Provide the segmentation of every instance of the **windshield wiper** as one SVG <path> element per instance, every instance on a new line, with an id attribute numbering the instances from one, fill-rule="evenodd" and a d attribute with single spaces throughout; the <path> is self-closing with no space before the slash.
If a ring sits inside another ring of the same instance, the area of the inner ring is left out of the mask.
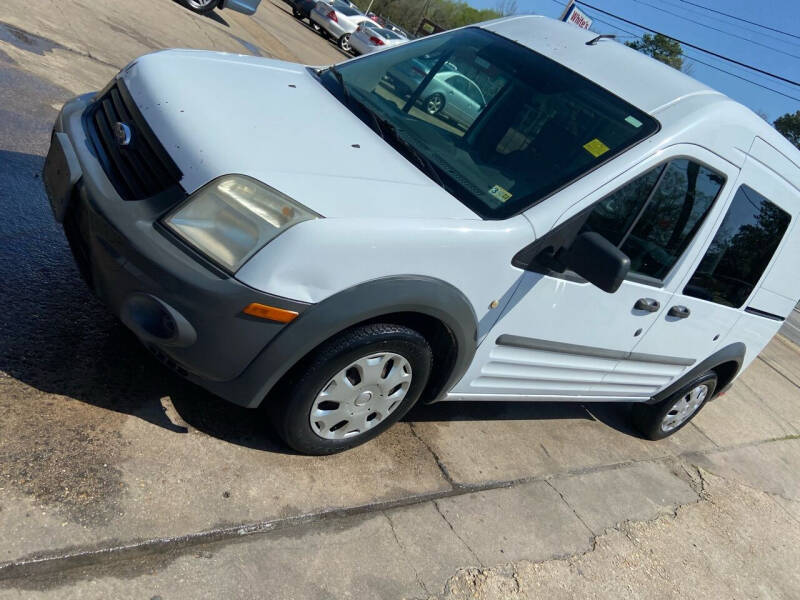
<path id="1" fill-rule="evenodd" d="M 423 154 L 410 142 L 400 135 L 396 128 L 393 124 L 379 118 L 373 114 L 376 122 L 379 123 L 381 130 L 389 134 L 395 143 L 394 146 L 399 150 L 409 156 L 421 166 L 423 171 L 436 181 L 442 189 L 447 189 L 436 165 L 432 160 Z M 389 141 L 384 134 L 383 140 Z M 402 146 L 402 150 L 396 146 Z"/>
<path id="2" fill-rule="evenodd" d="M 351 99 L 349 91 L 341 73 L 333 64 L 325 70 L 331 72 L 335 76 L 347 103 L 351 103 Z"/>

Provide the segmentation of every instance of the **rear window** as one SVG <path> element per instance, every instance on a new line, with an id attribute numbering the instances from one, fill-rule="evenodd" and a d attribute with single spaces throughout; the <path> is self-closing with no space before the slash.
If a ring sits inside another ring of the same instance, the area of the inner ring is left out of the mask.
<path id="1" fill-rule="evenodd" d="M 699 266 L 684 290 L 684 294 L 735 308 L 741 307 L 753 290 L 767 267 L 781 241 L 791 219 L 789 214 L 744 184 L 736 193 L 725 217 Z"/>
<path id="2" fill-rule="evenodd" d="M 386 39 L 403 39 L 402 36 L 401 36 L 390 30 L 386 29 L 379 29 L 378 32 L 379 30 L 380 35 Z"/>
<path id="3" fill-rule="evenodd" d="M 353 16 L 362 14 L 358 10 L 354 9 L 348 5 L 340 2 L 335 2 L 333 6 L 339 12 L 346 16 Z"/>
<path id="4" fill-rule="evenodd" d="M 654 133 L 660 126 L 652 117 L 584 77 L 553 60 L 505 38 L 479 28 L 467 28 L 404 44 L 337 67 L 351 96 L 370 112 L 390 123 L 404 144 L 410 144 L 436 174 L 432 178 L 474 211 L 487 219 L 502 219 L 518 213 Z M 461 76 L 457 81 L 448 76 L 454 71 Z"/>

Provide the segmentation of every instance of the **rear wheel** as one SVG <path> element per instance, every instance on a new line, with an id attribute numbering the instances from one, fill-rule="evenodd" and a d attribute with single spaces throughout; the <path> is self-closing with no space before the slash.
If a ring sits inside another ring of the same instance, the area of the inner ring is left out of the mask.
<path id="1" fill-rule="evenodd" d="M 183 4 L 191 10 L 200 14 L 205 14 L 211 12 L 218 4 L 218 0 L 183 0 Z"/>
<path id="2" fill-rule="evenodd" d="M 292 12 L 294 17 L 300 20 L 301 20 L 307 17 L 306 16 L 303 12 L 296 8 L 293 8 Z"/>
<path id="3" fill-rule="evenodd" d="M 666 438 L 681 429 L 698 413 L 708 400 L 712 397 L 717 385 L 717 376 L 715 372 L 709 371 L 685 386 L 658 404 L 634 404 L 632 413 L 633 423 L 636 429 L 645 437 L 652 440 L 656 440 Z"/>
<path id="4" fill-rule="evenodd" d="M 431 348 L 423 336 L 410 328 L 392 324 L 375 324 L 352 328 L 322 345 L 273 396 L 273 419 L 276 430 L 290 447 L 301 453 L 317 455 L 332 454 L 364 443 L 388 428 L 405 414 L 418 399 L 428 381 L 432 360 Z"/>
<path id="5" fill-rule="evenodd" d="M 350 52 L 352 48 L 350 44 L 350 34 L 346 33 L 339 38 L 338 43 L 339 47 L 346 52 Z"/>

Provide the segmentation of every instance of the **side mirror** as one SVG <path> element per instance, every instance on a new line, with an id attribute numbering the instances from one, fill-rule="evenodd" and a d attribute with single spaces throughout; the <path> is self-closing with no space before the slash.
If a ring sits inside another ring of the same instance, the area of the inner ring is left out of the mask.
<path id="1" fill-rule="evenodd" d="M 577 236 L 569 249 L 562 249 L 558 255 L 558 260 L 568 268 L 605 292 L 614 293 L 620 286 L 630 269 L 630 260 L 628 256 L 601 235 L 595 232 L 586 232 Z"/>

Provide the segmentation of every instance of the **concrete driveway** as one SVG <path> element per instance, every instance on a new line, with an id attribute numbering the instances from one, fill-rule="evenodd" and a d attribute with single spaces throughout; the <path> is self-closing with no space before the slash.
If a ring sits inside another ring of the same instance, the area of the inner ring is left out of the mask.
<path id="1" fill-rule="evenodd" d="M 4 1 L 0 11 L 0 282 L 0 597 L 272 598 L 535 597 L 536 584 L 582 577 L 551 560 L 594 552 L 630 520 L 674 519 L 674 523 L 693 523 L 709 541 L 717 507 L 742 496 L 751 504 L 733 503 L 727 517 L 773 518 L 763 532 L 775 531 L 783 514 L 786 535 L 797 546 L 800 446 L 800 350 L 788 340 L 778 336 L 726 396 L 705 408 L 695 421 L 672 438 L 654 444 L 637 438 L 628 427 L 626 406 L 541 404 L 445 404 L 418 408 L 386 434 L 346 454 L 320 458 L 293 455 L 275 440 L 259 413 L 236 408 L 179 379 L 159 365 L 91 295 L 78 277 L 62 233 L 53 223 L 39 177 L 56 109 L 71 95 L 103 86 L 118 69 L 140 54 L 162 47 L 181 46 L 250 53 L 320 64 L 344 59 L 340 51 L 291 17 L 286 4 L 265 0 L 253 19 L 224 10 L 212 18 L 196 16 L 170 0 L 68 2 Z M 758 575 L 761 563 L 781 564 L 795 557 L 787 543 L 770 544 L 754 530 L 748 539 L 761 558 L 740 571 L 747 584 L 785 598 L 800 595 L 796 578 Z M 666 541 L 650 528 L 641 537 L 653 541 Z M 708 578 L 727 571 L 702 564 Z"/>

